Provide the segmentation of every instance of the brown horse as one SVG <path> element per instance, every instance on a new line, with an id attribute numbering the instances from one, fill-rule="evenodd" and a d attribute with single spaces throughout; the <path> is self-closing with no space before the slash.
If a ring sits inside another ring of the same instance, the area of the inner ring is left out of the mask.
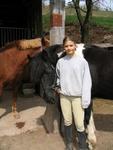
<path id="1" fill-rule="evenodd" d="M 21 40 L 13 42 L 10 43 L 5 45 L 4 47 L 0 49 L 0 98 L 2 95 L 4 86 L 9 85 L 11 86 L 13 95 L 12 111 L 14 112 L 14 116 L 17 117 L 18 115 L 16 114 L 18 114 L 16 110 L 16 102 L 18 90 L 21 82 L 22 76 L 23 71 L 25 66 L 27 65 L 29 61 L 28 56 L 32 57 L 38 52 L 40 52 L 42 45 L 41 39 L 39 38 L 35 38 L 37 39 L 25 40 Z"/>

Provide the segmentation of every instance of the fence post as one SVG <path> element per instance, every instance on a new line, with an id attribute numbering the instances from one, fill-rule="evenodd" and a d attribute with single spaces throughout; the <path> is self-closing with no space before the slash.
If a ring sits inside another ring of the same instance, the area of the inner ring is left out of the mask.
<path id="1" fill-rule="evenodd" d="M 50 12 L 51 10 L 50 17 L 51 17 L 50 20 L 50 43 L 51 45 L 56 44 L 61 44 L 65 34 L 65 0 L 50 0 Z"/>

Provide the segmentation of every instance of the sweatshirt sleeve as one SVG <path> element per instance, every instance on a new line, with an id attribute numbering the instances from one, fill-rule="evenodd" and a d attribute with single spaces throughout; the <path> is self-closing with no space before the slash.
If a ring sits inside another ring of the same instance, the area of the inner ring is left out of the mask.
<path id="1" fill-rule="evenodd" d="M 91 92 L 92 82 L 90 73 L 89 66 L 87 62 L 88 61 L 85 61 L 84 70 L 83 80 L 82 95 L 82 106 L 84 109 L 88 107 L 91 101 Z"/>

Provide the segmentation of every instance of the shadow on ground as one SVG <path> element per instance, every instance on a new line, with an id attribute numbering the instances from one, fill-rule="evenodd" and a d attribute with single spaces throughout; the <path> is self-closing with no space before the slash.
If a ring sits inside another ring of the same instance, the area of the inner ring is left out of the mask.
<path id="1" fill-rule="evenodd" d="M 24 110 L 26 110 L 30 108 L 32 108 L 38 106 L 42 106 L 46 107 L 46 104 L 43 99 L 38 96 L 39 95 L 35 95 L 33 96 L 27 97 L 21 96 L 20 98 L 20 95 L 17 99 L 17 111 L 20 112 Z M 11 96 L 12 92 L 10 91 L 5 91 L 2 97 L 2 100 L 0 102 L 0 109 L 1 109 L 5 110 L 1 113 L 0 114 L 0 118 L 4 117 L 6 114 L 7 116 L 7 114 L 12 112 L 12 103 L 13 99 L 12 98 L 12 94 Z"/>
<path id="2" fill-rule="evenodd" d="M 109 132 L 113 132 L 113 114 L 96 114 L 94 115 L 95 121 L 95 125 L 97 130 L 102 131 Z"/>

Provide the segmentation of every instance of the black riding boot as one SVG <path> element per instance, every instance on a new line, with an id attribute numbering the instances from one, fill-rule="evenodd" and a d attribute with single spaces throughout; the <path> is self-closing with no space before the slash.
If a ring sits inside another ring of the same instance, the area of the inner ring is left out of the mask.
<path id="1" fill-rule="evenodd" d="M 73 150 L 72 137 L 72 125 L 68 126 L 65 126 L 65 132 L 66 146 L 66 150 Z"/>
<path id="2" fill-rule="evenodd" d="M 78 140 L 79 150 L 89 150 L 88 145 L 86 142 L 86 136 L 85 132 L 77 132 L 78 136 Z"/>

